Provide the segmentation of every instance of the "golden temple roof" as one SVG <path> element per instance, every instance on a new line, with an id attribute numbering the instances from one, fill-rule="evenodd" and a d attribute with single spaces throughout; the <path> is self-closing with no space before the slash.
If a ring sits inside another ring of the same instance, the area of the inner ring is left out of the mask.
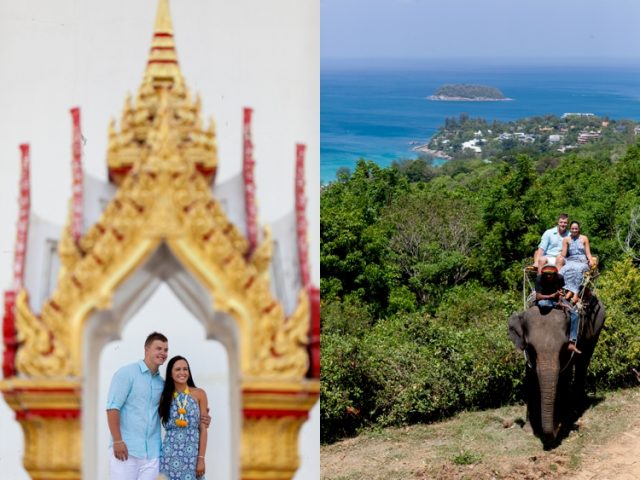
<path id="1" fill-rule="evenodd" d="M 178 134 L 178 147 L 187 162 L 192 162 L 209 183 L 215 178 L 217 163 L 217 150 L 214 126 L 212 121 L 206 130 L 202 127 L 200 98 L 192 99 L 179 67 L 169 9 L 168 0 L 159 0 L 151 47 L 144 75 L 135 100 L 127 97 L 122 113 L 119 133 L 113 120 L 110 126 L 107 159 L 110 180 L 118 185 L 131 170 L 134 162 L 146 158 L 149 153 L 149 133 L 158 120 L 157 115 L 163 92 L 167 93 L 167 107 L 175 120 L 174 124 Z"/>
<path id="2" fill-rule="evenodd" d="M 118 184 L 118 189 L 98 220 L 75 243 L 67 224 L 60 242 L 60 268 L 57 286 L 37 316 L 30 308 L 26 291 L 21 292 L 16 301 L 16 329 L 24 340 L 16 355 L 17 372 L 35 377 L 80 375 L 82 370 L 82 328 L 93 310 L 109 309 L 118 286 L 164 244 L 175 257 L 208 291 L 217 311 L 222 311 L 234 318 L 241 333 L 241 372 L 249 378 L 303 378 L 308 367 L 309 300 L 305 291 L 300 291 L 295 311 L 287 318 L 281 303 L 272 295 L 269 269 L 272 259 L 271 235 L 266 227 L 260 244 L 251 252 L 246 238 L 225 214 L 209 185 L 217 163 L 213 127 L 205 131 L 201 126 L 199 100 L 193 101 L 180 73 L 170 37 L 164 35 L 172 32 L 167 0 L 159 0 L 154 39 L 149 62 L 135 101 L 126 99 L 119 132 L 112 123 L 109 134 L 108 163 L 112 180 Z M 162 39 L 162 48 L 158 50 L 157 37 Z"/>

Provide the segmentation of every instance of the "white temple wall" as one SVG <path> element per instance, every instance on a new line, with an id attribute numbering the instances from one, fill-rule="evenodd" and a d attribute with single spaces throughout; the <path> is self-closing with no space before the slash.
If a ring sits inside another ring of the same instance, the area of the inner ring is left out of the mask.
<path id="1" fill-rule="evenodd" d="M 34 311 L 39 311 L 45 299 L 49 297 L 52 288 L 56 285 L 59 265 L 57 247 L 60 227 L 47 221 L 36 214 L 32 213 L 29 224 L 28 250 L 29 254 L 26 260 L 24 284 L 30 295 L 30 304 Z M 11 230 L 15 223 L 7 223 L 7 230 Z M 10 284 L 5 284 L 0 287 L 3 291 L 8 288 Z"/>
<path id="2" fill-rule="evenodd" d="M 16 222 L 19 170 L 19 143 L 31 143 L 32 214 L 54 225 L 64 225 L 71 191 L 71 107 L 81 107 L 84 143 L 83 158 L 85 171 L 106 182 L 107 127 L 112 116 L 119 120 L 126 93 L 135 94 L 142 79 L 155 18 L 156 1 L 34 0 L 27 2 L 0 0 L 0 64 L 3 68 L 0 95 L 0 207 L 0 291 L 10 287 Z M 200 93 L 205 120 L 213 116 L 217 126 L 219 164 L 217 182 L 224 182 L 241 173 L 242 147 L 242 107 L 253 107 L 253 136 L 256 171 L 258 214 L 261 223 L 272 223 L 288 215 L 293 209 L 295 142 L 307 144 L 306 167 L 310 258 L 314 282 L 319 283 L 319 1 L 279 0 L 198 0 L 170 1 L 178 56 L 186 83 L 194 94 Z M 0 452 L 2 476 L 18 480 L 28 479 L 21 463 L 23 449 L 22 432 L 3 398 L 0 402 Z M 319 478 L 319 408 L 317 404 L 301 435 L 303 467 L 296 477 L 300 480 Z M 130 323 L 141 331 L 123 333 L 141 339 L 147 334 L 144 319 Z M 41 275 L 44 270 L 35 257 L 30 257 L 29 275 Z M 160 330 L 167 326 L 159 314 L 149 313 L 159 319 L 152 322 Z M 176 299 L 167 297 L 167 305 L 176 303 Z M 170 307 L 160 307 L 153 301 L 158 312 Z"/>
<path id="3" fill-rule="evenodd" d="M 299 271 L 299 263 L 297 255 L 291 253 L 297 252 L 296 235 L 296 228 L 295 213 L 292 212 L 286 216 L 276 221 L 271 224 L 273 240 L 273 260 L 270 271 L 273 294 L 280 300 L 284 307 L 287 314 L 292 313 L 297 303 L 297 297 L 296 292 L 301 288 L 301 282 L 299 276 L 295 274 Z"/>

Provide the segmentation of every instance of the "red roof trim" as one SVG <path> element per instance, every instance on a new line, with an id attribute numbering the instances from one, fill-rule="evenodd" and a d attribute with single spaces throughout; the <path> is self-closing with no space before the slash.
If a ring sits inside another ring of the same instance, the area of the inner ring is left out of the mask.
<path id="1" fill-rule="evenodd" d="M 78 409 L 61 409 L 57 410 L 51 409 L 28 409 L 30 410 L 16 412 L 16 420 L 26 420 L 34 417 L 57 418 L 79 418 L 82 412 Z"/>

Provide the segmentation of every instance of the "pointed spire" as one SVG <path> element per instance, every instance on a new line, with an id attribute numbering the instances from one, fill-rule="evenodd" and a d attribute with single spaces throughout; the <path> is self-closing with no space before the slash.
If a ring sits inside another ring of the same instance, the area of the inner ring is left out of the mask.
<path id="1" fill-rule="evenodd" d="M 151 82 L 154 86 L 167 85 L 172 85 L 178 83 L 182 83 L 182 75 L 179 69 L 173 34 L 173 28 L 169 8 L 169 4 L 168 0 L 158 0 L 156 19 L 149 58 L 145 74 L 145 80 Z"/>
<path id="2" fill-rule="evenodd" d="M 82 152 L 82 145 L 81 147 L 82 138 L 80 122 L 80 110 L 77 106 L 70 110 L 72 117 L 73 134 L 72 139 L 72 178 L 73 182 L 72 203 L 72 220 L 70 225 L 73 239 L 76 243 L 79 242 L 83 228 L 83 198 L 84 196 L 83 187 Z"/>
<path id="3" fill-rule="evenodd" d="M 253 145 L 251 133 L 251 119 L 253 110 L 250 108 L 244 108 L 243 123 L 243 175 L 245 203 L 245 213 L 247 234 L 247 238 L 249 242 L 249 249 L 246 256 L 251 256 L 257 245 L 258 238 L 257 211 L 255 193 L 256 188 L 254 172 L 255 166 L 255 162 L 253 156 Z"/>
<path id="4" fill-rule="evenodd" d="M 307 289 L 311 286 L 308 253 L 308 247 L 306 209 L 306 203 L 304 165 L 306 145 L 302 144 L 296 144 L 295 184 L 295 203 L 296 221 L 298 256 L 301 280 L 303 288 Z"/>
<path id="5" fill-rule="evenodd" d="M 169 7 L 168 0 L 159 0 L 157 9 L 155 27 L 155 33 L 166 33 L 173 34 L 173 30 L 170 13 Z"/>
<path id="6" fill-rule="evenodd" d="M 29 144 L 20 144 L 21 158 L 21 171 L 19 189 L 19 214 L 17 226 L 17 231 L 14 255 L 14 267 L 13 271 L 14 277 L 14 289 L 17 293 L 22 289 L 24 284 L 28 237 L 31 200 L 30 163 L 30 149 Z"/>

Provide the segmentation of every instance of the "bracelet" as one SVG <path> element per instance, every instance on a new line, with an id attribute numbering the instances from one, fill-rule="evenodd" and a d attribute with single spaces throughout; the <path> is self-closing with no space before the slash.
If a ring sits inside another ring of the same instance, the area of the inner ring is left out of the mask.
<path id="1" fill-rule="evenodd" d="M 120 443 L 125 443 L 125 442 L 121 440 L 119 441 L 114 441 L 113 443 L 114 445 Z"/>
<path id="2" fill-rule="evenodd" d="M 206 457 L 202 456 L 197 456 L 197 458 L 203 458 L 203 459 Z"/>

